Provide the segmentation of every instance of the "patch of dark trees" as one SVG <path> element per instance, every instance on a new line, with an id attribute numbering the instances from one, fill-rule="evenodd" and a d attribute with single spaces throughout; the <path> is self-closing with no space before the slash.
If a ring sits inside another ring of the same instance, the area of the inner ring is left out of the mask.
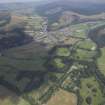
<path id="1" fill-rule="evenodd" d="M 26 78 L 30 80 L 30 82 L 26 84 L 26 86 L 21 92 L 21 89 L 12 83 L 11 82 L 11 81 L 3 79 L 6 77 L 4 77 L 0 78 L 0 84 L 6 87 L 17 94 L 18 95 L 20 95 L 25 92 L 26 93 L 27 93 L 33 90 L 34 89 L 36 89 L 40 87 L 44 82 L 44 80 L 46 72 L 38 71 L 15 71 L 14 73 L 14 69 L 12 73 L 12 71 L 9 73 L 7 74 L 11 76 L 11 72 L 13 76 L 13 72 L 15 76 L 16 75 L 17 75 L 15 80 L 13 81 L 16 82 L 17 86 L 19 84 L 17 82 L 22 80 L 22 79 Z M 23 84 L 24 86 L 24 83 Z"/>
<path id="2" fill-rule="evenodd" d="M 1 29 L 0 34 L 4 35 L 4 37 L 0 39 L 0 51 L 4 51 L 3 50 L 11 48 L 20 46 L 21 45 L 31 43 L 29 42 L 33 41 L 33 37 L 30 36 L 25 34 L 23 31 L 23 29 L 17 28 L 14 29 L 8 32 L 6 32 L 2 30 Z"/>
<path id="3" fill-rule="evenodd" d="M 3 26 L 7 24 L 11 21 L 11 14 L 7 12 L 3 12 L 5 13 L 0 13 L 0 21 L 3 21 L 2 25 L 1 23 L 0 26 Z"/>
<path id="4" fill-rule="evenodd" d="M 96 28 L 91 30 L 88 35 L 88 37 L 92 39 L 98 46 L 100 48 L 101 48 L 105 47 L 105 33 L 102 33 L 101 35 L 100 31 L 105 29 L 105 25 L 102 25 L 104 26 L 98 27 Z"/>

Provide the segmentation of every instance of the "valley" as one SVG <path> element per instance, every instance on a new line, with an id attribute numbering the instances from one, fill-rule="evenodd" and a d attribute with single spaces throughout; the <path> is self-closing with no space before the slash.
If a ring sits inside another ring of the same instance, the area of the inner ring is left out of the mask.
<path id="1" fill-rule="evenodd" d="M 105 13 L 100 13 L 96 14 L 96 11 L 90 15 L 83 14 L 74 11 L 70 8 L 65 7 L 66 2 L 64 5 L 59 5 L 66 8 L 62 9 L 57 6 L 56 12 L 54 8 L 50 10 L 50 6 L 44 7 L 40 7 L 38 12 L 36 7 L 36 9 L 32 8 L 32 3 L 31 7 L 25 6 L 31 11 L 23 11 L 19 12 L 16 8 L 13 10 L 11 15 L 9 14 L 10 12 L 4 14 L 0 12 L 0 104 L 3 105 L 104 105 L 105 103 L 105 68 L 104 64 L 105 60 L 104 61 L 105 55 Z M 47 7 L 49 10 L 46 11 Z"/>

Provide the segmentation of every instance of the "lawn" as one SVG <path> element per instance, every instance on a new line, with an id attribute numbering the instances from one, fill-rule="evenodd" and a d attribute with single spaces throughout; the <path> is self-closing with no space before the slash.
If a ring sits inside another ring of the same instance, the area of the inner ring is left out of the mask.
<path id="1" fill-rule="evenodd" d="M 100 105 L 104 102 L 105 98 L 105 95 L 104 97 L 99 84 L 95 78 L 96 77 L 91 77 L 86 79 L 81 79 L 81 83 L 80 92 L 79 90 L 80 94 L 81 98 L 82 96 L 83 101 L 81 105 Z"/>

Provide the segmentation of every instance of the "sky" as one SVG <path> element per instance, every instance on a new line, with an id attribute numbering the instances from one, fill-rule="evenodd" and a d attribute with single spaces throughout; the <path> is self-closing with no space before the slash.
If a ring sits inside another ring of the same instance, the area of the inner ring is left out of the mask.
<path id="1" fill-rule="evenodd" d="M 0 3 L 6 3 L 10 2 L 8 3 L 15 2 L 22 2 L 35 1 L 42 1 L 40 0 L 0 0 Z"/>
<path id="2" fill-rule="evenodd" d="M 0 0 L 0 4 L 1 3 L 14 2 L 22 2 L 35 1 L 46 1 L 44 0 Z M 79 2 L 83 1 L 81 2 L 88 2 L 86 1 L 90 2 L 101 3 L 105 3 L 105 0 L 71 0 L 69 1 Z M 54 0 L 51 0 L 52 1 Z M 65 1 L 66 1 L 67 0 L 65 0 Z M 50 0 L 49 0 L 49 1 L 50 1 Z"/>

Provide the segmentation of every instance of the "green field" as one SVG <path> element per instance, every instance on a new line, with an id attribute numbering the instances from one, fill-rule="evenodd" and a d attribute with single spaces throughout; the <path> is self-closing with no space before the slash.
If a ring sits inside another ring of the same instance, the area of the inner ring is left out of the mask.
<path id="1" fill-rule="evenodd" d="M 97 61 L 99 69 L 104 76 L 105 74 L 105 48 L 101 48 L 101 54 L 102 54 L 100 58 L 99 57 Z"/>
<path id="2" fill-rule="evenodd" d="M 87 23 L 82 23 L 70 26 L 70 27 L 72 30 L 72 36 L 77 37 L 83 38 L 87 38 L 88 31 L 91 29 L 93 29 L 99 27 L 103 25 L 105 25 L 105 21 L 99 21 L 97 22 L 92 23 L 90 22 L 91 23 L 85 22 Z"/>
<path id="3" fill-rule="evenodd" d="M 58 48 L 56 52 L 56 55 L 59 56 L 64 56 L 65 57 L 70 56 L 70 50 L 67 48 L 61 47 L 63 48 Z"/>
<path id="4" fill-rule="evenodd" d="M 52 62 L 53 66 L 58 67 L 56 68 L 62 69 L 66 66 L 63 61 L 63 60 L 59 58 L 55 58 Z"/>
<path id="5" fill-rule="evenodd" d="M 81 105 L 104 105 L 101 103 L 105 102 L 105 97 L 102 92 L 101 89 L 100 85 L 99 84 L 95 78 L 96 77 L 89 77 L 91 78 L 83 79 L 82 78 L 81 83 L 80 92 L 79 90 L 80 94 L 81 98 L 82 96 L 83 101 Z"/>
<path id="6" fill-rule="evenodd" d="M 73 54 L 74 59 L 78 60 L 89 61 L 87 60 L 92 60 L 92 58 L 96 56 L 97 52 L 95 51 L 91 51 L 79 49 L 76 49 L 76 53 Z"/>
<path id="7" fill-rule="evenodd" d="M 94 24 L 90 26 L 90 30 L 91 29 L 97 28 L 103 25 L 105 25 L 105 21 L 103 20 L 104 21 L 100 21 L 96 22 L 95 26 Z"/>
<path id="8" fill-rule="evenodd" d="M 89 28 L 87 24 L 82 23 L 80 24 L 79 24 L 71 26 L 71 27 L 73 31 L 73 33 L 72 33 L 74 37 L 86 38 L 87 36 L 87 32 Z"/>
<path id="9" fill-rule="evenodd" d="M 96 47 L 96 45 L 92 40 L 88 39 L 87 40 L 81 41 L 77 43 L 77 47 L 82 49 L 95 50 L 96 50 L 97 45 Z"/>

